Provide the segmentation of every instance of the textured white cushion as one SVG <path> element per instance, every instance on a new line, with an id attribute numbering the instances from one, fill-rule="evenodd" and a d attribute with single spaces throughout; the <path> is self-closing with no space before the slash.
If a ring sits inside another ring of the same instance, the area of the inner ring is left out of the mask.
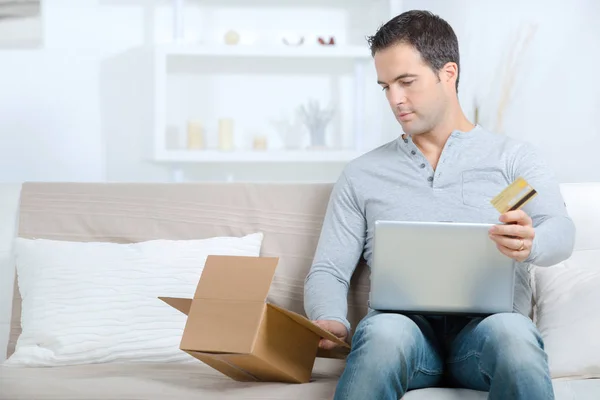
<path id="1" fill-rule="evenodd" d="M 6 365 L 49 366 L 112 362 L 178 362 L 191 361 L 192 357 L 178 349 L 186 319 L 184 315 L 159 300 L 157 296 L 193 297 L 199 279 L 207 257 L 211 254 L 224 255 L 259 256 L 263 237 L 261 232 L 239 238 L 223 237 L 200 240 L 157 240 L 131 244 L 69 242 L 65 241 L 16 239 L 15 252 L 19 287 L 22 297 L 22 333 L 18 340 L 15 353 L 7 360 Z"/>
<path id="2" fill-rule="evenodd" d="M 600 331 L 600 260 L 598 260 L 598 269 L 571 267 L 568 261 L 549 268 L 536 267 L 534 271 L 536 306 L 536 323 L 544 340 L 549 360 L 551 374 L 553 378 L 600 378 L 600 342 L 598 338 Z"/>

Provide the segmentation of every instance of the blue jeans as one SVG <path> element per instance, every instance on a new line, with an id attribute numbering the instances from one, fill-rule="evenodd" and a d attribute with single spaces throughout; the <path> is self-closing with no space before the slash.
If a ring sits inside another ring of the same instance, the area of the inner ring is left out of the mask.
<path id="1" fill-rule="evenodd" d="M 381 313 L 372 311 L 358 325 L 352 341 L 352 348 L 347 360 L 346 367 L 338 383 L 334 400 L 366 399 L 399 400 L 408 390 L 430 387 L 459 387 L 489 392 L 489 400 L 502 399 L 553 400 L 554 396 L 546 355 L 540 335 L 532 321 L 523 315 L 515 313 L 497 314 L 483 318 L 450 317 L 430 318 L 414 315 L 407 316 L 394 313 Z"/>

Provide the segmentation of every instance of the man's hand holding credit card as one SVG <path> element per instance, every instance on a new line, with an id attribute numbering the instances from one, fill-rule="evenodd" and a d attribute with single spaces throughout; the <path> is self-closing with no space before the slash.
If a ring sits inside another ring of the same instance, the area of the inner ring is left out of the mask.
<path id="1" fill-rule="evenodd" d="M 492 205 L 499 211 L 501 215 L 499 219 L 502 224 L 496 225 L 490 229 L 489 233 L 490 237 L 496 244 L 498 249 L 505 255 L 519 262 L 525 261 L 530 255 L 535 235 L 532 219 L 521 208 L 537 195 L 536 191 L 524 178 L 519 177 L 498 195 L 491 200 Z"/>

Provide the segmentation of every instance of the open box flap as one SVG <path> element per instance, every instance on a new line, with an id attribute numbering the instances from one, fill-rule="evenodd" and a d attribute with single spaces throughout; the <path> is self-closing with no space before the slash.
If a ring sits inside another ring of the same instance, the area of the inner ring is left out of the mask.
<path id="1" fill-rule="evenodd" d="M 188 316 L 180 345 L 180 349 L 184 350 L 215 353 L 228 353 L 247 354 L 252 351 L 254 341 L 260 326 L 264 310 L 266 306 L 264 302 L 244 301 L 233 301 L 214 299 L 195 299 L 192 305 Z"/>
<path id="2" fill-rule="evenodd" d="M 195 293 L 194 299 L 208 299 L 254 301 L 265 302 L 267 297 L 278 262 L 278 257 L 223 256 L 215 255 L 209 255 L 207 259 Z"/>
<path id="3" fill-rule="evenodd" d="M 192 303 L 192 299 L 179 298 L 167 297 L 158 297 L 158 298 L 179 311 L 186 315 L 188 315 Z"/>
<path id="4" fill-rule="evenodd" d="M 214 354 L 202 352 L 190 351 L 186 351 L 186 352 L 213 368 L 237 381 L 243 381 L 254 382 L 259 381 L 259 379 L 247 371 L 228 360 L 227 354 L 220 354 L 216 353 Z"/>
<path id="5" fill-rule="evenodd" d="M 268 304 L 268 306 L 273 308 L 286 315 L 294 320 L 298 323 L 312 331 L 320 337 L 330 340 L 339 345 L 346 348 L 350 348 L 350 345 L 341 339 L 337 337 L 331 333 L 321 328 L 308 319 L 301 315 L 277 306 L 272 304 Z"/>

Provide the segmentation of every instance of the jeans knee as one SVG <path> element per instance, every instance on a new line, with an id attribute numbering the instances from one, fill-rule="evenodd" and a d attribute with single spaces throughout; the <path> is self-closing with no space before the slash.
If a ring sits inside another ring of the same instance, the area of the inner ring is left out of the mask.
<path id="1" fill-rule="evenodd" d="M 347 360 L 346 367 L 336 389 L 335 399 L 397 399 L 402 397 L 410 387 L 425 387 L 434 385 L 438 381 L 443 369 L 441 358 L 432 351 L 422 330 L 424 326 L 419 317 L 408 317 L 400 314 L 372 312 L 358 324 L 352 342 L 352 348 Z"/>
<path id="2" fill-rule="evenodd" d="M 512 345 L 517 345 L 527 343 L 543 349 L 543 341 L 534 323 L 528 318 L 520 314 L 514 313 L 508 313 L 504 314 L 496 314 L 486 318 L 480 324 L 479 329 L 482 329 L 485 336 L 491 339 L 491 343 L 495 344 L 500 350 Z"/>
<path id="3" fill-rule="evenodd" d="M 398 361 L 406 361 L 410 354 L 418 345 L 418 340 L 420 331 L 416 323 L 409 318 L 400 314 L 386 313 L 382 313 L 369 317 L 361 322 L 358 327 L 353 339 L 353 346 L 358 350 L 364 350 L 364 356 L 374 361 L 379 365 L 392 364 L 397 366 Z"/>
<path id="4" fill-rule="evenodd" d="M 482 351 L 482 356 L 486 358 L 491 357 L 495 360 L 496 369 L 524 372 L 532 372 L 539 371 L 540 367 L 544 367 L 548 357 L 544 351 L 542 338 L 532 321 L 524 315 L 516 314 L 497 314 L 489 317 L 481 323 L 481 328 L 485 330 L 484 334 L 487 339 Z"/>

